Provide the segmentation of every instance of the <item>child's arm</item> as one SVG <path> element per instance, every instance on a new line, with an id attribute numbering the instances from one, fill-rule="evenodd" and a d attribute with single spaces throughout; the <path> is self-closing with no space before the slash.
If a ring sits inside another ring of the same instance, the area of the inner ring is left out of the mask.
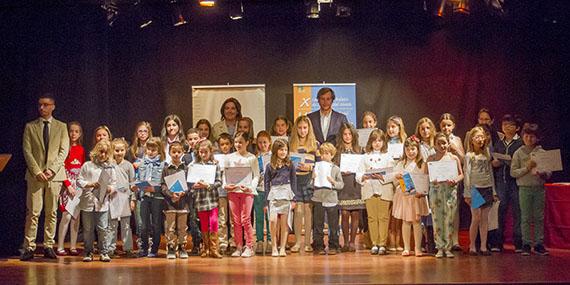
<path id="1" fill-rule="evenodd" d="M 524 165 L 522 164 L 522 160 L 520 156 L 520 150 L 519 148 L 514 154 L 512 158 L 511 165 L 511 169 L 510 173 L 513 178 L 519 178 L 529 173 L 532 168 L 533 167 L 528 167 L 531 165 Z"/>
<path id="2" fill-rule="evenodd" d="M 93 164 L 92 162 L 88 162 L 81 167 L 80 173 L 77 180 L 77 184 L 82 188 L 87 190 L 99 187 L 99 183 L 97 181 L 93 182 L 89 181 L 91 177 L 90 172 L 93 171 L 89 168 L 91 168 Z"/>
<path id="3" fill-rule="evenodd" d="M 168 171 L 167 170 L 167 166 L 164 167 L 166 168 L 162 171 L 161 176 L 161 181 L 160 185 L 162 194 L 167 197 L 172 198 L 174 193 L 168 189 L 168 187 L 165 181 L 165 177 Z"/>
<path id="4" fill-rule="evenodd" d="M 457 164 L 458 174 L 458 175 L 454 180 L 452 184 L 455 185 L 462 181 L 464 179 L 464 175 L 461 162 L 457 156 L 454 156 L 454 158 Z"/>
<path id="5" fill-rule="evenodd" d="M 465 175 L 464 176 L 464 191 L 463 195 L 465 200 L 468 204 L 470 204 L 471 194 L 471 184 L 470 179 L 471 167 L 471 160 L 470 158 L 471 156 L 469 152 L 465 157 L 464 170 Z"/>
<path id="6" fill-rule="evenodd" d="M 339 167 L 335 165 L 334 164 L 331 170 L 331 176 L 333 177 L 328 177 L 333 187 L 333 189 L 337 190 L 338 191 L 342 190 L 344 187 L 344 183 L 341 172 Z"/>
<path id="7" fill-rule="evenodd" d="M 358 170 L 357 171 L 355 177 L 356 180 L 359 184 L 364 185 L 366 180 L 365 176 L 364 172 L 365 174 L 366 165 L 364 157 L 362 157 L 364 158 L 360 161 Z"/>

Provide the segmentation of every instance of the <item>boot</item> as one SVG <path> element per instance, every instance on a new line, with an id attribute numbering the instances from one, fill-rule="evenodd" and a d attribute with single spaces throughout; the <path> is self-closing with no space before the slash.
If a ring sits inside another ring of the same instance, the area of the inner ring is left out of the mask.
<path id="1" fill-rule="evenodd" d="M 210 240 L 209 239 L 209 232 L 202 232 L 203 241 L 203 248 L 200 254 L 201 257 L 204 258 L 209 256 L 210 252 L 210 243 L 206 241 Z"/>
<path id="2" fill-rule="evenodd" d="M 219 240 L 218 233 L 216 232 L 211 232 L 209 236 L 210 256 L 214 258 L 221 258 L 223 257 L 218 250 Z M 208 242 L 204 242 L 205 245 Z M 206 239 L 203 240 L 206 241 Z"/>

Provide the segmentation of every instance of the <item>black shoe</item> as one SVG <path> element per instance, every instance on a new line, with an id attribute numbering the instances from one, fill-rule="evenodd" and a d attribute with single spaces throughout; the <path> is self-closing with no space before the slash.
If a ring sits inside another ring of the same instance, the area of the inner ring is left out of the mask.
<path id="1" fill-rule="evenodd" d="M 535 254 L 543 256 L 549 255 L 549 253 L 542 244 L 539 244 L 535 246 L 534 249 Z"/>
<path id="2" fill-rule="evenodd" d="M 29 261 L 33 259 L 34 257 L 34 251 L 30 249 L 27 249 L 21 254 L 20 259 L 22 261 Z"/>
<path id="3" fill-rule="evenodd" d="M 523 244 L 522 252 L 522 256 L 530 256 L 531 252 L 531 248 L 530 245 L 526 244 L 524 246 Z"/>
<path id="4" fill-rule="evenodd" d="M 458 244 L 454 245 L 453 245 L 451 249 L 453 251 L 461 251 L 463 250 L 461 246 Z"/>
<path id="5" fill-rule="evenodd" d="M 189 254 L 191 256 L 198 256 L 199 254 L 199 245 L 195 245 L 197 246 L 193 246 L 193 247 Z"/>
<path id="6" fill-rule="evenodd" d="M 52 247 L 48 247 L 44 249 L 44 257 L 50 259 L 57 259 L 57 256 L 55 252 Z"/>

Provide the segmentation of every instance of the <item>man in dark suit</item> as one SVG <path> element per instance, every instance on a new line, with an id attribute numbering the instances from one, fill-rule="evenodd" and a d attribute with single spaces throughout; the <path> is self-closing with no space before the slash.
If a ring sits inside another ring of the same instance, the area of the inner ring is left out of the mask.
<path id="1" fill-rule="evenodd" d="M 347 117 L 343 114 L 332 110 L 332 105 L 335 99 L 334 91 L 331 88 L 325 87 L 318 90 L 317 97 L 320 109 L 307 115 L 311 121 L 316 139 L 321 144 L 325 142 L 336 144 L 336 136 L 342 123 L 348 123 Z"/>

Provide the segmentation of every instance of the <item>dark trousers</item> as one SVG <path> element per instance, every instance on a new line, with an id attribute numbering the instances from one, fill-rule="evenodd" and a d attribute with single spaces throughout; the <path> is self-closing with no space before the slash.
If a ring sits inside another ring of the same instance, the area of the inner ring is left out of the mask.
<path id="1" fill-rule="evenodd" d="M 160 243 L 160 239 L 162 231 L 163 225 L 163 218 L 164 200 L 150 197 L 144 197 L 141 203 L 141 214 L 142 226 L 141 230 L 142 246 L 142 251 L 148 250 L 149 244 L 149 237 L 152 231 L 152 237 L 153 241 L 151 251 L 153 253 L 157 253 Z"/>
<path id="2" fill-rule="evenodd" d="M 511 207 L 511 211 L 513 218 L 513 243 L 516 248 L 522 248 L 521 219 L 521 212 L 520 208 L 518 188 L 515 180 L 505 182 L 502 178 L 498 178 L 496 182 L 496 191 L 500 202 L 499 206 L 498 225 L 498 229 L 490 232 L 490 243 L 492 247 L 502 248 L 504 243 L 505 221 L 509 206 Z"/>
<path id="3" fill-rule="evenodd" d="M 329 249 L 339 249 L 339 206 L 329 207 L 323 207 L 321 202 L 314 202 L 313 214 L 314 240 L 314 250 L 321 250 L 325 248 L 324 243 L 324 235 L 325 213 L 327 217 L 329 228 L 328 227 L 329 243 Z"/>
<path id="4" fill-rule="evenodd" d="M 190 234 L 192 238 L 193 249 L 196 248 L 200 248 L 201 241 L 202 239 L 199 225 L 200 225 L 195 205 L 195 200 L 192 196 L 190 200 L 189 198 L 189 209 L 190 207 L 187 223 L 188 227 L 188 231 Z"/>

